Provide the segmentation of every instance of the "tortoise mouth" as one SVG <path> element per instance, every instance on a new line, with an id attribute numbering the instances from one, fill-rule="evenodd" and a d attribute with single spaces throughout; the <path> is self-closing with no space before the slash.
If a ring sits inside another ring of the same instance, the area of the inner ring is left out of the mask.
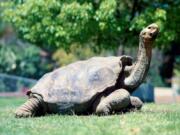
<path id="1" fill-rule="evenodd" d="M 155 40 L 159 32 L 158 29 L 153 30 L 155 31 L 149 33 L 149 36 L 152 37 L 150 38 L 154 40 L 154 38 Z"/>
<path id="2" fill-rule="evenodd" d="M 152 41 L 154 41 L 156 38 L 158 34 L 158 31 L 157 31 L 153 33 L 149 33 L 149 36 L 145 38 L 145 40 Z"/>

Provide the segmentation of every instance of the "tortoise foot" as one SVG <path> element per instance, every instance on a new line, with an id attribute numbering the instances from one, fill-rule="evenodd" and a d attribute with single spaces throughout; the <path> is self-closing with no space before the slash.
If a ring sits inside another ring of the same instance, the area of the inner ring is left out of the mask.
<path id="1" fill-rule="evenodd" d="M 16 109 L 15 116 L 17 118 L 22 118 L 33 117 L 33 113 L 32 112 L 19 109 L 17 111 Z"/>
<path id="2" fill-rule="evenodd" d="M 143 102 L 137 97 L 131 96 L 130 99 L 131 100 L 130 109 L 132 111 L 140 110 L 142 108 L 143 104 Z"/>

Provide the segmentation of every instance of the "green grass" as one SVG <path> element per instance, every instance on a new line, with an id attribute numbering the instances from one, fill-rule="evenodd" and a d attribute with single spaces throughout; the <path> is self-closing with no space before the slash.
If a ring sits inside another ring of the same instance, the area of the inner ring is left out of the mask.
<path id="1" fill-rule="evenodd" d="M 86 116 L 80 116 L 72 115 L 74 116 L 62 115 L 49 115 L 42 117 L 30 118 L 16 119 L 14 116 L 14 112 L 17 106 L 23 103 L 26 99 L 18 98 L 20 99 L 14 98 L 0 98 L 0 135 L 60 135 L 180 135 L 180 104 L 165 105 L 145 104 L 141 112 L 135 112 L 118 115 L 104 116 L 99 117 L 94 115 Z"/>

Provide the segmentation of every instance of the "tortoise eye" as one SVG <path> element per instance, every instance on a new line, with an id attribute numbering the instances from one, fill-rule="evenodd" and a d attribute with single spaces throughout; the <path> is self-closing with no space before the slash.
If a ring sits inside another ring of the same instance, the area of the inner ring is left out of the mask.
<path id="1" fill-rule="evenodd" d="M 147 32 L 143 32 L 142 35 L 145 35 L 146 33 Z"/>

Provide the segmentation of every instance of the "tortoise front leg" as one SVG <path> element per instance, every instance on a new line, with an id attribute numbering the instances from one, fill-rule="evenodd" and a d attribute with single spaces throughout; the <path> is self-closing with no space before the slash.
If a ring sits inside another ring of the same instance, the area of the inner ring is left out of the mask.
<path id="1" fill-rule="evenodd" d="M 143 103 L 139 98 L 134 96 L 130 96 L 130 101 L 131 103 L 128 108 L 129 110 L 127 111 L 140 110 L 142 108 L 143 104 Z"/>
<path id="2" fill-rule="evenodd" d="M 42 97 L 36 94 L 31 94 L 28 100 L 16 110 L 15 115 L 17 118 L 26 117 L 31 117 L 40 115 L 44 114 L 45 110 L 44 103 Z"/>
<path id="3" fill-rule="evenodd" d="M 130 96 L 129 92 L 127 90 L 123 89 L 119 89 L 111 93 L 107 96 L 103 95 L 105 94 L 100 95 L 94 103 L 93 108 L 93 112 L 99 115 L 106 115 L 110 114 L 114 112 L 125 112 L 129 111 L 140 110 L 143 105 L 143 103 L 138 97 Z"/>
<path id="4" fill-rule="evenodd" d="M 128 91 L 124 89 L 118 89 L 106 96 L 103 94 L 99 96 L 101 97 L 98 97 L 93 106 L 93 112 L 99 115 L 107 115 L 112 113 L 113 112 L 121 111 L 122 110 L 129 106 L 130 102 L 130 95 Z"/>

